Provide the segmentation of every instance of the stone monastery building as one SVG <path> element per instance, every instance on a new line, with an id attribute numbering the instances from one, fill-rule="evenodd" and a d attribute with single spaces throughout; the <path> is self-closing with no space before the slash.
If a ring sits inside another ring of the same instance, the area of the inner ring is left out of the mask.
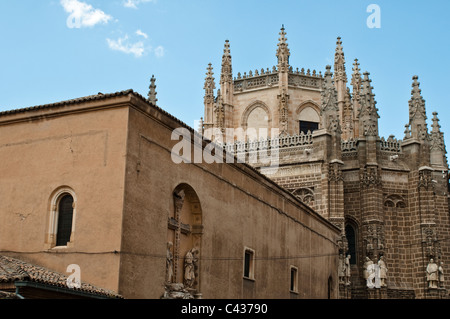
<path id="1" fill-rule="evenodd" d="M 284 26 L 281 30 L 276 54 L 278 66 L 233 75 L 229 40 L 225 42 L 218 91 L 214 94 L 216 86 L 211 64 L 207 68 L 205 83 L 204 112 L 200 130 L 228 151 L 256 168 L 339 228 L 342 235 L 340 243 L 340 298 L 439 298 L 448 297 L 448 285 L 443 274 L 450 261 L 450 235 L 448 169 L 444 140 L 437 113 L 433 113 L 431 128 L 428 129 L 426 111 L 417 76 L 412 76 L 412 90 L 409 105 L 409 123 L 405 123 L 405 135 L 403 139 L 379 136 L 378 123 L 379 115 L 368 72 L 362 73 L 358 59 L 354 60 L 352 71 L 348 73 L 341 38 L 337 38 L 333 72 L 331 66 L 326 66 L 325 73 L 295 68 L 289 64 L 290 51 Z M 380 272 L 378 289 L 368 289 L 372 284 L 371 267 Z M 345 280 L 346 262 L 350 264 L 351 278 Z M 275 168 L 273 160 L 267 161 L 273 151 L 278 159 Z M 427 267 L 437 271 L 427 275 Z"/>
<path id="2" fill-rule="evenodd" d="M 450 236 L 448 170 L 444 140 L 436 112 L 428 129 L 425 105 L 416 75 L 412 79 L 412 94 L 409 103 L 409 118 L 403 139 L 379 137 L 378 112 L 368 72 L 362 74 L 356 59 L 353 65 L 353 73 L 348 77 L 341 39 L 337 41 L 334 70 L 329 66 L 322 72 L 293 68 L 289 63 L 290 52 L 283 26 L 276 53 L 278 64 L 273 68 L 233 74 L 230 42 L 225 42 L 220 78 L 216 86 L 212 65 L 208 66 L 204 89 L 204 116 L 197 131 L 157 106 L 155 78 L 152 77 L 148 98 L 130 90 L 107 94 L 102 93 L 51 104 L 0 112 L 0 287 L 0 298 L 241 299 L 449 298 L 449 282 L 444 275 L 450 264 Z M 211 160 L 191 161 L 195 154 L 208 155 Z"/>

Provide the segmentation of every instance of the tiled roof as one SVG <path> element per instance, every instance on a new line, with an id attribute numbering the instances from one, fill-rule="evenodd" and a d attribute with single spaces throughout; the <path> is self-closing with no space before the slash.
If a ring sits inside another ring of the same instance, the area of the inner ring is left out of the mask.
<path id="1" fill-rule="evenodd" d="M 100 100 L 117 96 L 124 96 L 130 93 L 134 93 L 132 89 L 127 90 L 108 94 L 99 93 L 96 95 L 92 95 L 73 99 L 57 102 L 49 104 L 35 106 L 23 108 L 9 110 L 0 112 L 0 116 L 12 114 L 23 113 L 31 111 L 36 111 L 36 110 L 53 108 L 58 107 L 62 107 L 68 105 L 97 100 Z"/>
<path id="2" fill-rule="evenodd" d="M 68 288 L 66 281 L 69 276 L 55 272 L 43 267 L 38 266 L 13 258 L 5 256 L 0 256 L 0 282 L 28 281 L 56 287 Z M 96 287 L 82 282 L 80 288 L 71 288 L 74 290 L 83 293 L 87 293 L 110 298 L 122 298 L 120 295 L 112 291 L 105 289 Z"/>
<path id="3" fill-rule="evenodd" d="M 0 117 L 14 114 L 30 112 L 39 110 L 44 109 L 48 109 L 62 107 L 75 104 L 98 100 L 102 100 L 114 97 L 123 96 L 127 95 L 132 94 L 140 99 L 145 102 L 149 104 L 174 120 L 193 131 L 188 125 L 177 118 L 171 114 L 157 106 L 151 103 L 141 95 L 132 89 L 127 89 L 129 90 L 125 90 L 113 93 L 99 93 L 96 95 L 92 95 L 48 104 L 8 110 L 0 112 Z"/>

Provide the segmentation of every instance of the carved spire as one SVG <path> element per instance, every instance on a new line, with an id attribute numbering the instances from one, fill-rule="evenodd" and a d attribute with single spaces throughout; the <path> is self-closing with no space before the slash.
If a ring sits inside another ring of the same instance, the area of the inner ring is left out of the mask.
<path id="1" fill-rule="evenodd" d="M 279 34 L 280 35 L 277 52 L 276 57 L 277 55 L 278 61 L 278 67 L 280 72 L 287 72 L 289 69 L 289 63 L 290 51 L 288 47 L 285 29 L 283 25 Z"/>
<path id="2" fill-rule="evenodd" d="M 344 140 L 348 140 L 354 137 L 353 135 L 354 127 L 354 118 L 353 105 L 352 103 L 350 90 L 348 87 L 345 96 L 343 114 L 343 122 L 342 129 L 343 133 L 342 138 Z"/>
<path id="3" fill-rule="evenodd" d="M 157 93 L 156 90 L 156 86 L 155 82 L 156 80 L 154 76 L 155 75 L 152 75 L 151 82 L 150 87 L 149 85 L 148 101 L 153 104 L 156 105 L 156 103 L 158 100 L 156 97 Z"/>
<path id="4" fill-rule="evenodd" d="M 427 119 L 425 107 L 425 101 L 421 94 L 420 84 L 418 81 L 418 76 L 414 75 L 413 78 L 411 97 L 409 101 L 409 124 L 411 127 L 411 134 L 413 138 L 417 138 L 423 140 L 428 137 L 428 130 L 426 121 Z"/>
<path id="5" fill-rule="evenodd" d="M 322 127 L 326 129 L 327 131 L 341 133 L 341 129 L 339 115 L 339 110 L 337 98 L 337 91 L 332 78 L 331 65 L 326 65 L 326 71 L 324 75 L 324 79 L 323 86 L 321 94 L 322 100 L 321 112 L 322 122 Z"/>
<path id="6" fill-rule="evenodd" d="M 362 82 L 361 71 L 359 65 L 358 58 L 354 60 L 352 71 L 353 70 L 351 81 L 353 92 L 352 96 L 353 112 L 353 122 L 354 120 L 353 134 L 355 138 L 359 137 L 359 114 L 361 106 L 360 101 L 360 96 L 362 92 Z"/>
<path id="7" fill-rule="evenodd" d="M 341 37 L 338 37 L 337 39 L 335 57 L 334 71 L 335 81 L 340 81 L 347 82 L 347 78 L 345 64 L 345 58 L 342 45 Z"/>
<path id="8" fill-rule="evenodd" d="M 205 92 L 204 99 L 204 105 L 205 109 L 204 114 L 205 118 L 204 125 L 205 128 L 210 128 L 213 123 L 214 101 L 215 103 L 214 89 L 216 88 L 215 83 L 215 79 L 213 76 L 213 68 L 211 63 L 209 63 L 208 66 L 205 81 L 204 88 Z"/>
<path id="9" fill-rule="evenodd" d="M 221 81 L 221 85 L 223 83 L 232 83 L 232 58 L 230 52 L 230 45 L 229 40 L 226 40 L 225 43 L 224 47 L 224 51 L 222 59 Z"/>
<path id="10" fill-rule="evenodd" d="M 215 116 L 215 123 L 214 127 L 218 128 L 223 132 L 224 132 L 225 126 L 225 111 L 222 94 L 220 88 L 217 92 L 217 96 L 214 110 Z"/>
<path id="11" fill-rule="evenodd" d="M 445 154 L 447 153 L 446 151 L 444 139 L 444 133 L 440 129 L 439 120 L 437 116 L 438 114 L 437 112 L 433 112 L 432 125 L 432 129 L 430 134 L 430 138 L 431 164 L 434 165 L 447 167 L 447 162 Z"/>
<path id="12" fill-rule="evenodd" d="M 362 80 L 359 65 L 358 59 L 355 59 L 354 62 L 352 70 L 353 70 L 351 82 L 351 84 L 353 88 L 353 99 L 357 101 L 359 101 L 362 87 Z"/>
<path id="13" fill-rule="evenodd" d="M 378 121 L 379 117 L 378 110 L 376 107 L 375 95 L 373 93 L 371 83 L 372 82 L 369 78 L 370 72 L 364 72 L 364 78 L 362 81 L 362 90 L 360 102 L 361 104 L 361 108 L 359 113 L 360 123 L 360 128 L 359 132 L 366 136 L 378 136 Z"/>
<path id="14" fill-rule="evenodd" d="M 213 68 L 211 63 L 209 63 L 208 66 L 204 85 L 205 95 L 204 97 L 205 103 L 209 103 L 213 101 L 214 99 L 214 89 L 216 88 L 215 83 L 215 78 L 213 77 L 214 73 L 213 72 Z"/>

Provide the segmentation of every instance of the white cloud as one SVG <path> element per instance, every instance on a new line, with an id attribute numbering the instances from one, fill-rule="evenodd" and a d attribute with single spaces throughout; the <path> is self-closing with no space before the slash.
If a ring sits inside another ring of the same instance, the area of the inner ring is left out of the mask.
<path id="1" fill-rule="evenodd" d="M 137 9 L 138 5 L 142 3 L 154 2 L 157 0 L 125 0 L 123 4 L 124 6 L 125 7 L 130 8 Z"/>
<path id="2" fill-rule="evenodd" d="M 140 57 L 144 55 L 145 51 L 144 42 L 140 41 L 133 43 L 129 43 L 128 39 L 128 35 L 126 35 L 122 38 L 119 38 L 116 40 L 107 39 L 108 45 L 110 49 L 128 54 L 132 54 L 136 57 Z"/>
<path id="3" fill-rule="evenodd" d="M 136 31 L 136 34 L 145 38 L 146 39 L 148 39 L 148 35 L 139 29 L 139 30 Z"/>
<path id="4" fill-rule="evenodd" d="M 159 47 L 155 48 L 154 52 L 156 57 L 163 57 L 165 53 L 164 47 L 162 46 L 157 46 Z"/>
<path id="5" fill-rule="evenodd" d="M 60 3 L 63 7 L 66 12 L 70 14 L 67 20 L 67 27 L 71 28 L 92 27 L 100 23 L 108 23 L 112 18 L 111 16 L 99 9 L 95 9 L 89 4 L 76 0 L 60 0 Z"/>

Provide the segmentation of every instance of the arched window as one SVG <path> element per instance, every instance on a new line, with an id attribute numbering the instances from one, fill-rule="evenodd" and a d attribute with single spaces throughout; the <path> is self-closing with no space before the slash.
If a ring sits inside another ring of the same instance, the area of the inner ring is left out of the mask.
<path id="1" fill-rule="evenodd" d="M 353 226 L 349 224 L 347 224 L 345 228 L 345 232 L 348 243 L 348 254 L 351 256 L 350 260 L 350 264 L 356 264 L 356 234 L 355 230 Z"/>
<path id="2" fill-rule="evenodd" d="M 56 246 L 66 246 L 70 239 L 72 231 L 73 217 L 73 206 L 74 202 L 73 197 L 69 194 L 64 194 L 60 199 L 58 205 L 58 218 L 57 227 L 56 242 Z"/>
<path id="3" fill-rule="evenodd" d="M 306 102 L 299 107 L 297 111 L 298 115 L 299 127 L 299 133 L 307 134 L 308 132 L 312 132 L 319 129 L 320 117 L 317 109 L 314 104 L 310 102 Z"/>
<path id="4" fill-rule="evenodd" d="M 48 230 L 46 240 L 46 245 L 48 249 L 55 247 L 65 247 L 70 246 L 73 241 L 73 236 L 75 227 L 74 222 L 76 219 L 76 203 L 77 201 L 75 193 L 71 188 L 64 186 L 53 192 L 50 201 L 50 207 L 51 207 L 49 219 Z"/>

